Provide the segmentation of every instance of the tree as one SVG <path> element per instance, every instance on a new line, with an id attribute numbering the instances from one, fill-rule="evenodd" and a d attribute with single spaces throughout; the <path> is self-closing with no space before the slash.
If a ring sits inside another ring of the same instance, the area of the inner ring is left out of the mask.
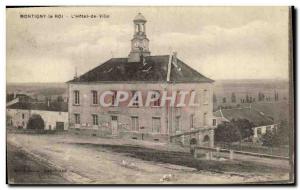
<path id="1" fill-rule="evenodd" d="M 45 126 L 44 121 L 41 116 L 37 114 L 33 114 L 29 119 L 29 120 L 27 124 L 27 129 L 40 130 L 44 130 Z"/>
<path id="2" fill-rule="evenodd" d="M 239 129 L 241 139 L 240 140 L 253 136 L 254 132 L 253 133 L 254 124 L 248 120 L 246 119 L 239 119 L 235 120 L 232 120 L 231 123 Z"/>
<path id="3" fill-rule="evenodd" d="M 239 141 L 240 139 L 239 131 L 237 127 L 235 126 L 230 122 L 221 122 L 223 123 L 219 124 L 215 130 L 215 134 L 214 132 L 215 137 L 215 141 L 218 142 L 224 142 L 230 144 L 230 143 Z"/>
<path id="4" fill-rule="evenodd" d="M 244 139 L 253 136 L 253 130 L 254 124 L 248 120 L 246 119 L 240 119 L 234 120 L 234 119 L 229 122 L 223 122 L 217 126 L 217 127 L 215 130 L 215 141 L 218 142 L 222 142 L 230 145 L 231 143 L 236 142 L 240 142 Z"/>
<path id="5" fill-rule="evenodd" d="M 261 140 L 263 146 L 274 147 L 272 146 L 287 145 L 289 144 L 289 134 L 290 130 L 289 127 L 287 123 L 287 121 L 281 121 L 280 125 L 278 126 L 277 130 L 269 131 L 263 135 L 262 136 L 260 140 Z"/>
<path id="6" fill-rule="evenodd" d="M 258 95 L 258 101 L 264 101 L 265 99 L 265 95 L 263 93 L 259 92 Z"/>
<path id="7" fill-rule="evenodd" d="M 246 103 L 249 103 L 250 102 L 249 97 L 248 93 L 247 95 L 246 93 Z"/>
<path id="8" fill-rule="evenodd" d="M 236 103 L 236 96 L 234 92 L 232 92 L 231 97 L 231 101 L 232 103 Z"/>
<path id="9" fill-rule="evenodd" d="M 278 135 L 278 140 L 280 145 L 287 145 L 289 144 L 290 136 L 290 128 L 287 121 L 286 120 L 282 120 L 280 123 L 280 124 L 277 128 L 276 134 Z"/>
<path id="10" fill-rule="evenodd" d="M 223 103 L 226 103 L 226 97 L 223 97 Z"/>
<path id="11" fill-rule="evenodd" d="M 213 103 L 217 103 L 217 99 L 216 94 L 213 94 Z"/>
<path id="12" fill-rule="evenodd" d="M 279 99 L 278 92 L 275 91 L 274 98 L 275 101 L 278 101 Z"/>
<path id="13" fill-rule="evenodd" d="M 260 140 L 261 140 L 263 146 L 272 147 L 276 144 L 275 141 L 275 139 L 276 137 L 274 132 L 266 132 L 266 133 L 262 135 Z"/>
<path id="14" fill-rule="evenodd" d="M 252 96 L 250 96 L 249 101 L 249 103 L 252 103 L 253 99 Z"/>

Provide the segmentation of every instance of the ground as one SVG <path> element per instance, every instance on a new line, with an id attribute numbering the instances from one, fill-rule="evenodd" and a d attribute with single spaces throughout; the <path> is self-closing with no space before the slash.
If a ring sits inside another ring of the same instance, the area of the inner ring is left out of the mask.
<path id="1" fill-rule="evenodd" d="M 25 153 L 21 151 L 16 147 L 9 144 L 8 143 L 7 150 L 7 161 L 9 178 L 9 182 L 12 183 L 19 183 L 25 184 L 29 183 L 31 184 L 35 184 L 40 183 L 38 184 L 56 183 L 61 184 L 68 183 L 68 181 L 61 177 L 60 174 L 61 170 L 54 170 L 50 167 L 46 165 L 40 163 L 31 158 Z"/>
<path id="2" fill-rule="evenodd" d="M 7 133 L 7 139 L 8 179 L 9 183 L 46 183 L 113 184 L 170 184 L 177 183 L 190 184 L 243 183 L 248 183 L 259 182 L 263 183 L 276 180 L 289 180 L 288 165 L 285 161 L 261 160 L 257 158 L 250 162 L 248 157 L 233 161 L 216 161 L 199 160 L 192 157 L 188 150 L 175 145 L 156 142 L 149 142 L 133 140 L 128 140 L 82 136 L 74 136 L 69 134 L 51 135 L 15 134 Z M 24 168 L 28 168 L 29 172 L 24 172 Z M 36 171 L 32 175 L 30 171 Z"/>

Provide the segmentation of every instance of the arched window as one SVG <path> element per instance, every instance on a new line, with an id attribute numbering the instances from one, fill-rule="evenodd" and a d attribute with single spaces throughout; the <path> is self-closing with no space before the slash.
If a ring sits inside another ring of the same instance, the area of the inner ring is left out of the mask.
<path id="1" fill-rule="evenodd" d="M 190 141 L 190 145 L 196 145 L 197 144 L 197 140 L 194 138 L 193 137 Z"/>
<path id="2" fill-rule="evenodd" d="M 209 142 L 210 140 L 209 136 L 207 135 L 206 134 L 203 140 L 203 142 Z"/>

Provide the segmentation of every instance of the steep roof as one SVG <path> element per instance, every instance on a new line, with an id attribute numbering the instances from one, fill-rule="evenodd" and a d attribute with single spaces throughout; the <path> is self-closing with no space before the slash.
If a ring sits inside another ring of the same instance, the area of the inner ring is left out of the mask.
<path id="1" fill-rule="evenodd" d="M 259 126 L 268 125 L 274 124 L 274 121 L 270 118 L 251 108 L 234 108 L 230 109 L 221 109 L 222 113 L 220 113 L 220 110 L 214 112 L 214 116 L 216 117 L 220 117 L 222 114 L 224 118 L 230 121 L 233 119 L 246 119 L 253 123 L 254 123 L 255 126 Z"/>
<path id="2" fill-rule="evenodd" d="M 112 58 L 104 63 L 91 70 L 77 78 L 67 82 L 124 82 L 133 81 L 156 82 L 160 82 L 167 81 L 167 76 L 169 59 L 169 55 L 163 55 L 161 56 L 149 56 L 145 57 L 144 65 L 142 62 L 128 62 L 128 58 Z M 197 82 L 201 83 L 210 82 L 214 81 L 204 76 L 187 65 L 181 61 L 182 60 L 177 59 L 177 69 L 172 63 L 170 78 L 170 82 Z"/>
<path id="3" fill-rule="evenodd" d="M 37 110 L 52 111 L 63 112 L 67 112 L 68 110 L 68 104 L 65 102 L 50 102 L 49 105 L 45 102 L 18 102 L 9 106 L 7 106 L 7 109 L 15 109 L 32 110 Z"/>

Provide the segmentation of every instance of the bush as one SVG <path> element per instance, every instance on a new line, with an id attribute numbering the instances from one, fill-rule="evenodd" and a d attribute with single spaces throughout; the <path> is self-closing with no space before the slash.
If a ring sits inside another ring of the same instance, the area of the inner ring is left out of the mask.
<path id="1" fill-rule="evenodd" d="M 29 119 L 29 120 L 27 124 L 27 129 L 35 130 L 40 131 L 40 130 L 44 130 L 45 126 L 44 121 L 40 115 L 36 114 L 32 115 Z"/>
<path id="2" fill-rule="evenodd" d="M 253 134 L 253 130 L 254 124 L 250 122 L 246 119 L 240 119 L 234 120 L 234 119 L 229 122 L 224 122 L 220 124 L 219 124 L 215 130 L 215 141 L 218 142 L 223 142 L 227 143 L 240 142 L 244 139 L 250 138 Z"/>
<path id="3" fill-rule="evenodd" d="M 286 121 L 281 121 L 280 125 L 278 126 L 277 130 L 276 130 L 272 132 L 267 132 L 266 134 L 262 135 L 260 139 L 262 143 L 263 146 L 273 147 L 274 146 L 288 145 L 289 144 L 290 136 L 290 130 L 289 126 Z"/>
<path id="4" fill-rule="evenodd" d="M 229 143 L 236 142 L 240 140 L 240 133 L 237 127 L 235 126 L 230 122 L 224 122 L 220 124 L 219 124 L 215 130 L 215 141 L 218 142 L 222 142 Z"/>

